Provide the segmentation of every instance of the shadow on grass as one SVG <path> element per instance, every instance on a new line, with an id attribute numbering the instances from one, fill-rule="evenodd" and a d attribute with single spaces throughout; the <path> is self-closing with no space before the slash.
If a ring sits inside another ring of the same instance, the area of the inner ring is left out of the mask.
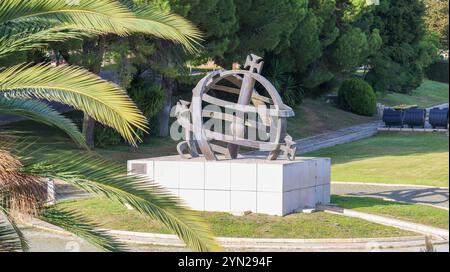
<path id="1" fill-rule="evenodd" d="M 426 204 L 439 206 L 448 208 L 449 196 L 449 190 L 444 188 L 423 188 L 387 190 L 370 190 L 368 185 L 367 188 L 361 189 L 361 191 L 355 190 L 352 192 L 345 194 L 349 196 L 360 197 L 359 201 L 354 202 L 354 198 L 342 196 L 333 196 L 333 200 L 351 205 L 365 206 L 382 205 L 390 204 L 382 199 L 387 199 L 399 202 L 408 202 L 404 205 L 417 204 Z"/>

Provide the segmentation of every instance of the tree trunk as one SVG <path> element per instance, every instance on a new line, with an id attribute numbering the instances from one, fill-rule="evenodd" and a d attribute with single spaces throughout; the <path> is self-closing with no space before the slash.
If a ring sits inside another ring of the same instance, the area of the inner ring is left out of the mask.
<path id="1" fill-rule="evenodd" d="M 106 38 L 103 36 L 96 39 L 90 40 L 86 40 L 83 44 L 83 66 L 91 72 L 96 74 L 100 74 L 101 67 L 105 50 Z M 94 138 L 95 120 L 84 113 L 82 131 L 85 138 L 87 144 L 89 148 L 94 148 Z"/>
<path id="2" fill-rule="evenodd" d="M 166 97 L 165 99 L 163 108 L 158 115 L 158 136 L 162 137 L 166 137 L 169 136 L 170 120 L 170 113 L 172 105 L 172 97 L 173 95 L 176 91 L 177 83 L 176 85 L 176 80 L 171 78 L 163 77 L 162 82 L 163 87 L 166 91 Z"/>

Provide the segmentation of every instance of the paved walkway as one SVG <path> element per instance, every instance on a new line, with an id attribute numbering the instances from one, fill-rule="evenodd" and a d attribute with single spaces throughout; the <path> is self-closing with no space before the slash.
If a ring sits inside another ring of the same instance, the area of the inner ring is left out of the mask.
<path id="1" fill-rule="evenodd" d="M 339 195 L 362 196 L 380 198 L 409 203 L 434 205 L 448 209 L 449 207 L 449 188 L 431 188 L 411 186 L 380 185 L 366 184 L 360 183 L 362 184 L 332 183 L 332 194 Z"/>

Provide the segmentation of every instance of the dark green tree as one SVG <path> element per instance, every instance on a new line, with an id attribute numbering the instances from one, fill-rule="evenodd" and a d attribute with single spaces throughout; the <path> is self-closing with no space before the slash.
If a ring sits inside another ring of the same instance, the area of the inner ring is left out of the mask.
<path id="1" fill-rule="evenodd" d="M 369 59 L 380 47 L 381 41 L 378 30 L 370 28 L 372 21 L 367 19 L 372 7 L 366 5 L 366 1 L 360 0 L 347 1 L 343 0 L 335 1 L 323 0 L 309 1 L 307 12 L 305 16 L 298 18 L 289 42 L 289 46 L 274 56 L 285 63 L 284 67 L 289 67 L 290 71 L 299 82 L 302 89 L 310 95 L 316 95 L 334 88 L 344 78 L 351 76 L 358 67 L 367 63 Z"/>
<path id="2" fill-rule="evenodd" d="M 432 63 L 437 54 L 436 43 L 425 35 L 425 27 L 423 19 L 425 12 L 425 6 L 422 0 L 381 0 L 380 5 L 375 8 L 372 29 L 379 29 L 383 42 L 381 50 L 376 54 L 371 63 L 371 69 L 366 78 L 372 85 L 376 91 L 392 91 L 396 92 L 409 93 L 420 85 L 422 81 L 425 68 Z"/>
<path id="3" fill-rule="evenodd" d="M 439 40 L 439 45 L 440 49 L 449 49 L 449 0 L 426 0 L 426 10 L 425 23 L 426 27 L 429 32 L 437 35 Z"/>
<path id="4" fill-rule="evenodd" d="M 224 53 L 235 49 L 238 43 L 235 35 L 239 28 L 237 13 L 237 7 L 235 4 L 234 0 L 199 0 L 195 1 L 187 0 L 170 0 L 173 2 L 189 3 L 190 8 L 186 15 L 188 19 L 195 23 L 204 34 L 203 49 L 198 56 L 194 57 L 195 62 L 200 63 L 210 59 L 215 59 L 219 61 L 224 59 Z M 177 9 L 180 9 L 179 4 Z M 184 6 L 188 6 L 186 3 Z"/>
<path id="5" fill-rule="evenodd" d="M 262 56 L 270 52 L 278 53 L 288 47 L 293 33 L 296 27 L 297 23 L 303 19 L 306 13 L 307 0 L 250 0 L 246 1 L 234 0 L 238 21 L 238 30 L 235 36 L 235 40 L 228 49 L 222 62 L 229 64 L 234 61 L 241 61 L 250 53 L 258 54 Z"/>

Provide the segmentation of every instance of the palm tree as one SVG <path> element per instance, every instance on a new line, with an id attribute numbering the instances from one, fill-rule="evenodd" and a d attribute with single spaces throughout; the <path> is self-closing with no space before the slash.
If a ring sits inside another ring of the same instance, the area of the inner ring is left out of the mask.
<path id="1" fill-rule="evenodd" d="M 106 34 L 128 35 L 132 33 L 140 32 L 179 43 L 192 52 L 201 34 L 189 22 L 178 16 L 150 7 L 127 7 L 113 0 L 81 0 L 79 5 L 71 5 L 69 0 L 2 0 L 0 4 L 0 113 L 14 114 L 60 128 L 82 147 L 86 147 L 85 139 L 71 121 L 48 106 L 43 100 L 58 102 L 69 105 L 94 118 L 99 122 L 115 129 L 131 144 L 136 145 L 140 140 L 136 130 L 147 130 L 146 120 L 127 95 L 119 86 L 105 81 L 81 68 L 68 66 L 53 67 L 47 64 L 21 64 L 9 67 L 2 67 L 1 58 L 17 52 L 45 47 L 54 42 L 61 42 Z M 121 245 L 78 214 L 68 210 L 61 211 L 45 202 L 46 186 L 42 178 L 60 179 L 93 194 L 130 205 L 138 211 L 163 223 L 195 250 L 204 251 L 216 249 L 217 245 L 203 222 L 160 187 L 152 185 L 144 178 L 124 173 L 122 166 L 107 162 L 94 154 L 78 151 L 33 150 L 31 140 L 23 141 L 5 134 L 0 135 L 0 250 L 25 250 L 28 244 L 16 225 L 19 215 L 26 214 L 36 216 L 76 234 L 105 250 L 122 250 Z"/>

